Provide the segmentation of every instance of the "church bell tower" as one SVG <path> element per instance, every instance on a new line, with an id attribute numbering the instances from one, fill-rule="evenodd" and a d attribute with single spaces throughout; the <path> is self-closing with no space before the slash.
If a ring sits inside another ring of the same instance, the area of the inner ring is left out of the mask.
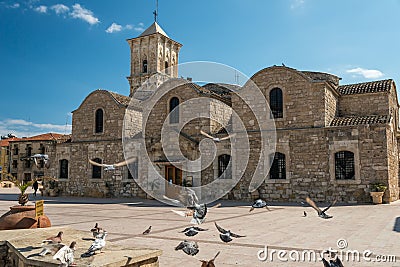
<path id="1" fill-rule="evenodd" d="M 131 61 L 130 68 L 131 66 L 130 76 L 127 77 L 130 85 L 130 97 L 132 97 L 135 92 L 145 81 L 151 77 L 153 77 L 151 80 L 156 82 L 155 86 L 158 87 L 162 82 L 168 78 L 178 78 L 178 61 L 179 51 L 182 45 L 176 41 L 172 40 L 158 24 L 156 20 L 157 13 L 155 11 L 155 22 L 149 27 L 138 37 L 126 40 L 130 46 Z"/>

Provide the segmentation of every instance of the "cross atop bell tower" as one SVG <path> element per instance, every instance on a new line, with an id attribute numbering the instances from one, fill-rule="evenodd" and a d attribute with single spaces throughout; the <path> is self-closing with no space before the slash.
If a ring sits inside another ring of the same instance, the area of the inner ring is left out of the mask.
<path id="1" fill-rule="evenodd" d="M 157 2 L 157 9 L 153 12 L 155 21 L 141 34 L 138 37 L 126 40 L 130 44 L 131 60 L 131 73 L 127 78 L 130 84 L 130 96 L 132 97 L 135 91 L 146 81 L 155 74 L 159 74 L 156 79 L 151 79 L 157 81 L 156 87 L 168 78 L 178 78 L 178 61 L 179 51 L 182 45 L 169 37 L 157 22 L 158 12 L 158 0 Z"/>

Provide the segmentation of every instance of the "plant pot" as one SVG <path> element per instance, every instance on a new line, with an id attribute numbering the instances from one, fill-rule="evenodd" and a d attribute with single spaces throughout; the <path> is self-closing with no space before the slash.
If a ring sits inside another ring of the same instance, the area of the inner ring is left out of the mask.
<path id="1" fill-rule="evenodd" d="M 374 204 L 382 204 L 382 200 L 384 193 L 385 192 L 370 192 L 370 196 L 372 197 L 372 200 Z"/>

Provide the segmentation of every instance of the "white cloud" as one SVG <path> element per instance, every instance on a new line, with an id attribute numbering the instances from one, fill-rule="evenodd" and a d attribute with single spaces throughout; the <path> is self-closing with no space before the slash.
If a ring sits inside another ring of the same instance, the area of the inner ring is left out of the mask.
<path id="1" fill-rule="evenodd" d="M 20 6 L 20 4 L 19 3 L 15 3 L 11 5 L 10 4 L 9 8 L 13 8 L 13 9 L 21 7 Z"/>
<path id="2" fill-rule="evenodd" d="M 118 32 L 122 30 L 124 28 L 120 25 L 115 23 L 112 23 L 106 30 L 107 34 L 108 33 Z"/>
<path id="3" fill-rule="evenodd" d="M 144 24 L 143 23 L 139 23 L 137 26 L 131 25 L 133 24 L 128 24 L 124 26 L 120 25 L 116 23 L 112 23 L 106 30 L 107 33 L 112 33 L 121 31 L 126 30 L 132 30 L 132 29 L 136 31 L 144 31 L 144 27 L 143 29 Z"/>
<path id="4" fill-rule="evenodd" d="M 368 69 L 364 69 L 359 67 L 357 68 L 351 69 L 346 71 L 347 73 L 351 73 L 363 76 L 364 78 L 373 79 L 379 78 L 385 75 L 380 71 L 378 70 Z"/>
<path id="5" fill-rule="evenodd" d="M 51 5 L 50 9 L 54 10 L 57 15 L 62 14 L 68 12 L 70 10 L 69 7 L 66 6 L 62 4 L 57 4 L 52 6 Z"/>
<path id="6" fill-rule="evenodd" d="M 75 18 L 83 20 L 87 22 L 92 25 L 96 24 L 100 22 L 99 19 L 94 16 L 93 12 L 89 10 L 84 8 L 79 4 L 75 4 L 72 6 L 73 10 L 70 14 L 73 18 Z"/>
<path id="7" fill-rule="evenodd" d="M 35 8 L 34 10 L 40 13 L 46 13 L 47 11 L 47 6 L 42 5 L 40 6 Z"/>
<path id="8" fill-rule="evenodd" d="M 13 133 L 18 137 L 28 136 L 32 136 L 50 132 L 54 132 L 64 134 L 64 133 L 68 134 L 71 133 L 72 127 L 71 125 L 66 125 L 46 124 L 36 123 L 20 119 L 6 119 L 1 121 L 0 122 L 0 135 L 5 135 L 9 133 Z"/>
<path id="9" fill-rule="evenodd" d="M 300 7 L 304 5 L 305 1 L 306 0 L 293 0 L 290 7 L 291 9 L 295 9 Z"/>
<path id="10" fill-rule="evenodd" d="M 143 23 L 139 23 L 138 25 L 134 27 L 135 32 L 136 31 L 141 31 L 139 32 L 146 30 L 144 28 L 144 24 Z"/>

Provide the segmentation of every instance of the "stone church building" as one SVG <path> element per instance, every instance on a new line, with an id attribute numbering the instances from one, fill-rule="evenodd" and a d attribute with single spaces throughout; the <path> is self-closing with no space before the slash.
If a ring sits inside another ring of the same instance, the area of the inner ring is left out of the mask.
<path id="1" fill-rule="evenodd" d="M 241 118 L 247 130 L 250 142 L 250 158 L 240 181 L 224 198 L 239 200 L 249 200 L 256 195 L 271 201 L 301 201 L 308 195 L 319 201 L 330 201 L 338 196 L 339 202 L 370 202 L 370 185 L 376 181 L 388 185 L 383 201 L 390 202 L 399 199 L 399 153 L 398 149 L 399 117 L 399 107 L 395 83 L 391 79 L 353 84 L 341 85 L 339 77 L 326 73 L 303 71 L 283 66 L 273 66 L 260 70 L 250 78 L 260 89 L 271 109 L 271 116 L 276 128 L 276 146 L 274 155 L 268 155 L 271 167 L 262 183 L 252 195 L 248 189 L 259 155 L 263 153 L 259 143 L 260 130 L 244 102 L 231 91 L 243 89 L 238 86 L 225 84 L 207 84 L 202 86 L 189 82 L 181 84 L 161 97 L 149 114 L 149 119 L 145 122 L 143 114 L 157 91 L 167 84 L 167 78 L 178 78 L 178 56 L 182 45 L 169 37 L 155 21 L 150 27 L 137 37 L 128 40 L 131 61 L 129 81 L 130 95 L 126 96 L 105 90 L 95 90 L 87 96 L 73 114 L 71 140 L 46 149 L 53 164 L 46 171 L 46 175 L 59 178 L 58 187 L 62 195 L 110 197 L 146 197 L 146 193 L 137 184 L 138 179 L 151 179 L 148 164 L 156 166 L 157 172 L 168 181 L 159 189 L 167 193 L 169 184 L 192 186 L 203 185 L 217 179 L 228 179 L 226 172 L 231 167 L 230 141 L 216 143 L 217 153 L 213 163 L 200 172 L 191 172 L 183 170 L 168 160 L 161 145 L 161 128 L 166 119 L 172 126 L 181 123 L 180 112 L 170 112 L 180 104 L 200 96 L 211 98 L 210 106 L 204 107 L 211 117 L 219 116 L 219 124 L 211 119 L 201 118 L 186 123 L 180 132 L 179 145 L 182 154 L 191 161 L 199 158 L 199 143 L 206 137 L 200 133 L 200 129 L 218 137 L 226 136 L 232 122 L 231 115 L 233 111 Z M 137 137 L 144 138 L 145 147 L 136 147 L 136 160 L 129 164 L 140 168 L 117 167 L 114 171 L 106 171 L 101 167 L 90 165 L 89 159 L 101 163 L 111 164 L 124 161 L 124 148 L 122 143 L 124 132 L 124 118 L 129 108 L 129 130 Z M 151 90 L 137 90 L 145 82 L 150 83 Z M 144 149 L 148 150 L 150 161 L 140 156 Z M 146 134 L 142 131 L 146 122 Z M 146 80 L 157 73 L 153 79 Z"/>

